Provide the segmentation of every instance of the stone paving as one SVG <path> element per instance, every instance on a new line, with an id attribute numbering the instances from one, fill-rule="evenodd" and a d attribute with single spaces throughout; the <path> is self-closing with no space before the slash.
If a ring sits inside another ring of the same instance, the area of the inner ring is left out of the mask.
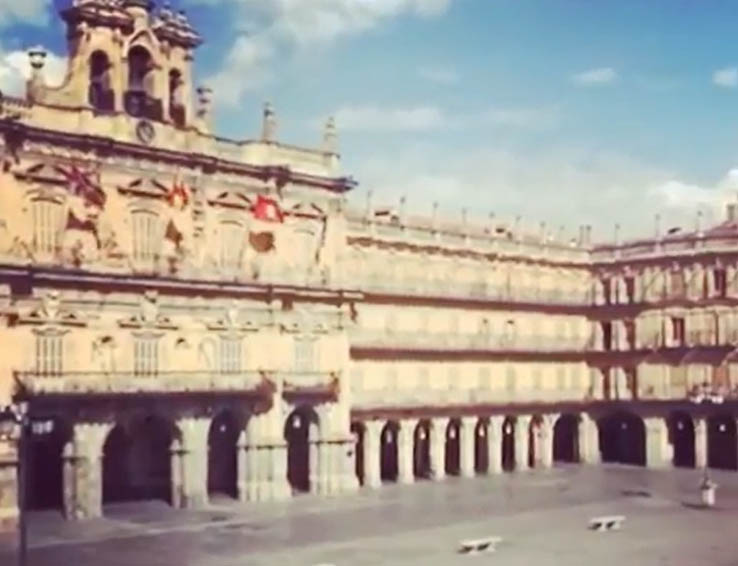
<path id="1" fill-rule="evenodd" d="M 446 566 L 500 563 L 507 565 L 617 565 L 738 566 L 738 472 L 712 473 L 719 485 L 717 508 L 708 511 L 698 507 L 700 472 L 693 470 L 652 471 L 636 468 L 605 466 L 601 467 L 568 467 L 466 480 L 450 478 L 441 483 L 422 482 L 412 486 L 387 486 L 378 491 L 361 491 L 357 496 L 328 499 L 305 496 L 282 504 L 246 505 L 219 499 L 206 510 L 194 512 L 175 511 L 157 503 L 119 505 L 106 509 L 106 518 L 82 523 L 65 523 L 53 512 L 32 515 L 30 566 L 88 565 L 125 566 L 312 566 L 323 563 L 337 566 L 406 565 Z M 494 554 L 457 555 L 458 540 L 498 534 L 504 539 Z M 600 533 L 586 530 L 589 517 L 617 513 L 627 517 L 621 531 Z M 0 565 L 12 564 L 12 554 L 7 543 L 0 547 Z"/>

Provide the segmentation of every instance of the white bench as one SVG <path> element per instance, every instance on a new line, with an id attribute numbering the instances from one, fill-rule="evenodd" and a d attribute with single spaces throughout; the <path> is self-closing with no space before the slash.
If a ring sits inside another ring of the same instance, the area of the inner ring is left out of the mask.
<path id="1" fill-rule="evenodd" d="M 469 539 L 460 541 L 459 546 L 459 553 L 464 554 L 475 554 L 483 552 L 494 552 L 498 543 L 502 541 L 502 537 L 493 536 L 489 537 L 476 539 Z"/>
<path id="2" fill-rule="evenodd" d="M 590 519 L 589 528 L 593 530 L 602 531 L 619 530 L 622 524 L 625 520 L 625 516 L 603 516 Z"/>

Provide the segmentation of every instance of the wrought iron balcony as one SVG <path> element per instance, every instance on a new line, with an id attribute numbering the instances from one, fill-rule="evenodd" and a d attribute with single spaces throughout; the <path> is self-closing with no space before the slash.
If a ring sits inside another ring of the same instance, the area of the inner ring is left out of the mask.
<path id="1" fill-rule="evenodd" d="M 448 333 L 433 333 L 424 331 L 410 332 L 401 332 L 374 330 L 359 330 L 351 335 L 351 343 L 353 347 L 381 347 L 402 349 L 464 350 L 497 351 L 586 351 L 586 339 L 579 337 L 567 337 L 538 335 L 518 336 Z"/>
<path id="2" fill-rule="evenodd" d="M 257 391 L 267 383 L 268 377 L 267 372 L 255 371 L 248 371 L 229 373 L 214 373 L 202 371 L 168 371 L 142 375 L 132 372 L 63 372 L 56 374 L 49 374 L 33 372 L 15 372 L 16 383 L 26 393 L 32 395 L 88 395 L 200 392 Z"/>
<path id="3" fill-rule="evenodd" d="M 139 118 L 145 118 L 157 121 L 161 121 L 163 116 L 163 109 L 161 100 L 152 97 L 143 91 L 133 90 L 125 91 L 124 98 L 124 104 L 125 110 L 129 115 Z"/>

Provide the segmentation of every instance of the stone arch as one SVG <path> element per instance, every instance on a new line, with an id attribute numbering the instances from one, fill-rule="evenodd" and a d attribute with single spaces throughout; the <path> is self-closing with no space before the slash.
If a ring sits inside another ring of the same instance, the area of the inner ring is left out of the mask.
<path id="1" fill-rule="evenodd" d="M 355 474 L 358 479 L 360 485 L 364 486 L 365 480 L 365 472 L 364 447 L 366 428 L 363 422 L 352 422 L 350 429 L 355 441 L 354 448 L 355 456 L 354 460 L 355 464 Z"/>
<path id="2" fill-rule="evenodd" d="M 598 430 L 601 454 L 603 462 L 609 462 L 644 466 L 646 462 L 646 440 L 645 425 L 641 417 L 627 411 L 619 411 L 601 418 L 598 422 Z"/>
<path id="3" fill-rule="evenodd" d="M 178 69 L 174 68 L 169 71 L 167 79 L 169 113 L 170 117 L 174 124 L 180 127 L 184 127 L 186 120 L 186 115 L 184 95 L 185 84 L 183 78 L 183 73 Z"/>
<path id="4" fill-rule="evenodd" d="M 103 503 L 118 501 L 147 500 L 156 499 L 170 502 L 172 493 L 171 484 L 172 473 L 170 448 L 174 439 L 181 440 L 181 433 L 170 421 L 155 415 L 149 415 L 132 421 L 126 426 L 118 423 L 108 434 L 103 447 Z"/>
<path id="5" fill-rule="evenodd" d="M 562 414 L 557 418 L 553 431 L 553 458 L 554 462 L 565 462 L 572 463 L 580 461 L 579 444 L 579 429 L 580 419 L 577 415 L 569 414 Z"/>
<path id="6" fill-rule="evenodd" d="M 68 422 L 58 417 L 49 420 L 52 429 L 33 432 L 27 436 L 26 451 L 26 502 L 27 508 L 33 510 L 56 509 L 61 510 L 63 506 L 63 497 L 64 487 L 63 470 L 64 464 L 63 459 L 65 445 L 73 439 L 71 426 Z"/>
<path id="7" fill-rule="evenodd" d="M 140 44 L 135 44 L 130 47 L 127 52 L 128 70 L 128 75 L 127 86 L 129 91 L 143 92 L 152 97 L 155 92 L 151 83 L 151 74 L 154 70 L 155 64 L 152 52 L 148 47 Z"/>
<path id="8" fill-rule="evenodd" d="M 475 435 L 474 465 L 475 473 L 480 475 L 488 472 L 489 468 L 489 450 L 488 445 L 489 419 L 485 418 L 480 418 L 475 426 L 474 437 Z"/>
<path id="9" fill-rule="evenodd" d="M 513 471 L 515 468 L 515 433 L 516 419 L 508 415 L 503 422 L 502 427 L 502 444 L 501 448 L 502 452 L 501 458 L 502 464 L 502 469 L 505 471 Z"/>
<path id="10" fill-rule="evenodd" d="M 430 446 L 430 431 L 431 425 L 429 420 L 423 418 L 416 426 L 414 431 L 413 454 L 413 472 L 416 479 L 429 479 L 431 475 Z"/>
<path id="11" fill-rule="evenodd" d="M 285 422 L 284 435 L 287 445 L 287 478 L 293 492 L 309 492 L 311 487 L 311 463 L 311 446 L 318 438 L 320 423 L 318 415 L 312 407 L 302 406 L 292 411 Z"/>
<path id="12" fill-rule="evenodd" d="M 457 476 L 460 474 L 460 443 L 461 423 L 459 418 L 453 418 L 448 421 L 445 433 L 444 462 L 444 467 L 446 475 Z"/>
<path id="13" fill-rule="evenodd" d="M 695 467 L 695 437 L 694 424 L 690 415 L 683 411 L 675 411 L 670 414 L 668 420 L 669 439 L 673 449 L 673 465 L 676 467 L 687 467 L 691 468 Z"/>
<path id="14" fill-rule="evenodd" d="M 213 494 L 223 494 L 234 498 L 238 497 L 238 441 L 244 426 L 240 419 L 231 410 L 224 410 L 215 415 L 210 424 L 208 435 L 208 493 Z"/>
<path id="15" fill-rule="evenodd" d="M 396 421 L 388 421 L 382 429 L 380 437 L 380 476 L 382 481 L 389 481 L 393 482 L 397 481 L 399 471 L 398 460 L 398 442 L 400 426 Z"/>
<path id="16" fill-rule="evenodd" d="M 735 418 L 729 414 L 718 414 L 709 417 L 707 423 L 708 447 L 708 463 L 709 467 L 720 469 L 734 470 L 738 469 L 738 442 Z"/>

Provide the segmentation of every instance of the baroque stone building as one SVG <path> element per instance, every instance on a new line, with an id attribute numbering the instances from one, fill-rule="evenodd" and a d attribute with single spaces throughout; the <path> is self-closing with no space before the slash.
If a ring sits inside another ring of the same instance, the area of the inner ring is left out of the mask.
<path id="1" fill-rule="evenodd" d="M 738 215 L 731 204 L 724 224 L 630 242 L 593 246 L 586 226 L 575 241 L 522 232 L 517 224 L 475 226 L 407 215 L 405 209 L 349 211 L 345 197 L 356 183 L 340 174 L 335 123 L 327 121 L 319 148 L 300 148 L 278 142 L 275 110 L 265 106 L 261 138 L 251 141 L 222 140 L 211 132 L 211 91 L 192 85 L 193 53 L 202 40 L 183 14 L 152 7 L 148 0 L 77 0 L 62 14 L 69 31 L 69 70 L 60 88 L 45 85 L 43 51 L 30 52 L 32 72 L 24 99 L 3 97 L 0 112 L 0 404 L 27 399 L 32 418 L 53 421 L 53 430 L 31 435 L 28 442 L 28 504 L 33 508 L 54 507 L 73 520 L 100 516 L 107 501 L 159 498 L 181 508 L 199 507 L 217 493 L 243 501 L 279 500 L 303 491 L 334 496 L 392 481 L 401 483 L 551 466 L 555 461 L 738 468 L 734 345 L 738 337 Z M 0 521 L 11 527 L 17 516 L 16 444 L 13 438 L 0 439 Z"/>

